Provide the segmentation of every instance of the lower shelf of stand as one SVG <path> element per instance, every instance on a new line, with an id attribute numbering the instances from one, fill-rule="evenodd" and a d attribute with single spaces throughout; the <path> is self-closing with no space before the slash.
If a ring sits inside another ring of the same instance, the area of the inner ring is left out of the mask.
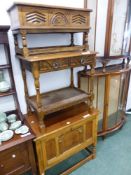
<path id="1" fill-rule="evenodd" d="M 45 129 L 44 133 L 41 133 L 41 132 L 37 118 L 36 114 L 32 114 L 32 116 L 27 117 L 27 119 L 28 123 L 34 132 L 36 136 L 36 139 L 34 140 L 36 148 L 38 162 L 39 170 L 40 174 L 44 173 L 46 170 L 57 164 L 87 147 L 91 146 L 96 146 L 97 134 L 97 121 L 98 111 L 94 109 L 91 113 L 89 113 L 88 108 L 88 107 L 85 103 L 81 103 L 81 104 L 76 105 L 67 109 L 47 115 L 45 118 Z M 95 157 L 95 152 L 94 151 L 91 158 Z"/>
<path id="2" fill-rule="evenodd" d="M 58 111 L 82 102 L 86 101 L 88 99 L 88 95 L 83 91 L 77 88 L 65 87 L 67 88 L 64 88 L 57 90 L 42 94 L 41 93 L 42 110 L 45 114 L 47 114 Z M 36 96 L 32 96 L 28 98 L 29 105 L 30 104 L 37 112 L 37 109 Z"/>

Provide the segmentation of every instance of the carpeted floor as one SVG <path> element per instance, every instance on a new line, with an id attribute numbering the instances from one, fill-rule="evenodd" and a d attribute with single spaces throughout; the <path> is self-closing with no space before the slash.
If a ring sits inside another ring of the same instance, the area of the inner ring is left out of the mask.
<path id="1" fill-rule="evenodd" d="M 131 115 L 128 115 L 126 123 L 122 129 L 107 137 L 104 141 L 100 138 L 98 139 L 97 150 L 97 155 L 96 159 L 90 161 L 85 164 L 70 174 L 73 175 L 131 175 Z M 61 169 L 66 168 L 70 165 L 75 161 L 77 161 L 83 157 L 84 156 L 83 152 L 82 152 L 65 161 L 54 168 L 51 169 L 46 172 L 46 175 L 59 175 L 61 170 Z"/>

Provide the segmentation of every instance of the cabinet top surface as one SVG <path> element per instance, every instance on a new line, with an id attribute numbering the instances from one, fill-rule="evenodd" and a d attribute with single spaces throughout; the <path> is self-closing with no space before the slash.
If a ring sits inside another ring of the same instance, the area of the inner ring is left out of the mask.
<path id="1" fill-rule="evenodd" d="M 7 10 L 8 12 L 12 10 L 12 8 L 14 8 L 16 6 L 21 6 L 34 7 L 38 7 L 49 8 L 53 9 L 54 8 L 61 9 L 65 10 L 63 9 L 68 10 L 75 10 L 80 11 L 91 12 L 92 10 L 91 9 L 81 8 L 70 7 L 60 6 L 47 5 L 43 4 L 40 4 L 36 3 L 38 4 L 34 3 L 27 3 L 23 2 L 25 3 L 20 2 L 16 2 L 12 4 L 11 7 Z"/>
<path id="2" fill-rule="evenodd" d="M 45 125 L 44 136 L 48 136 L 47 135 L 54 132 L 55 131 L 59 131 L 64 128 L 74 125 L 76 123 L 80 123 L 80 121 L 89 120 L 87 119 L 93 118 L 98 115 L 98 110 L 95 109 L 91 112 L 88 111 L 88 106 L 84 103 L 82 103 L 64 110 L 59 111 L 52 114 L 47 115 L 45 118 Z M 43 133 L 41 133 L 39 126 L 38 120 L 36 115 L 34 114 L 26 118 L 27 121 L 30 126 L 38 139 L 39 140 L 42 136 L 43 138 Z"/>

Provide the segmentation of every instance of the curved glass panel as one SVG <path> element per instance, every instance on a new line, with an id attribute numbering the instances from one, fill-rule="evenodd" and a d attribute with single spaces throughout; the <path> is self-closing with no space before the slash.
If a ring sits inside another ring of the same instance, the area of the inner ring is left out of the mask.
<path id="1" fill-rule="evenodd" d="M 124 33 L 125 21 L 126 19 L 127 5 L 128 0 L 116 0 L 114 1 L 114 5 L 113 22 L 112 29 L 111 40 L 110 55 L 113 56 L 117 55 L 121 55 L 122 51 L 122 45 Z"/>

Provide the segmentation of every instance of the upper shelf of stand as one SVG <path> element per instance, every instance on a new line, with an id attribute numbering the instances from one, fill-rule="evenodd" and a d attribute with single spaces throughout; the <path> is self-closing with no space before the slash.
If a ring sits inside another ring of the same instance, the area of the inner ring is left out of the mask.
<path id="1" fill-rule="evenodd" d="M 90 28 L 90 12 L 93 10 L 81 8 L 73 8 L 58 6 L 49 6 L 40 4 L 24 3 L 14 3 L 8 10 L 11 20 L 11 29 L 15 32 L 19 32 L 19 30 L 26 30 L 27 33 L 39 33 L 43 32 L 47 33 L 56 32 L 85 32 L 89 30 Z"/>

